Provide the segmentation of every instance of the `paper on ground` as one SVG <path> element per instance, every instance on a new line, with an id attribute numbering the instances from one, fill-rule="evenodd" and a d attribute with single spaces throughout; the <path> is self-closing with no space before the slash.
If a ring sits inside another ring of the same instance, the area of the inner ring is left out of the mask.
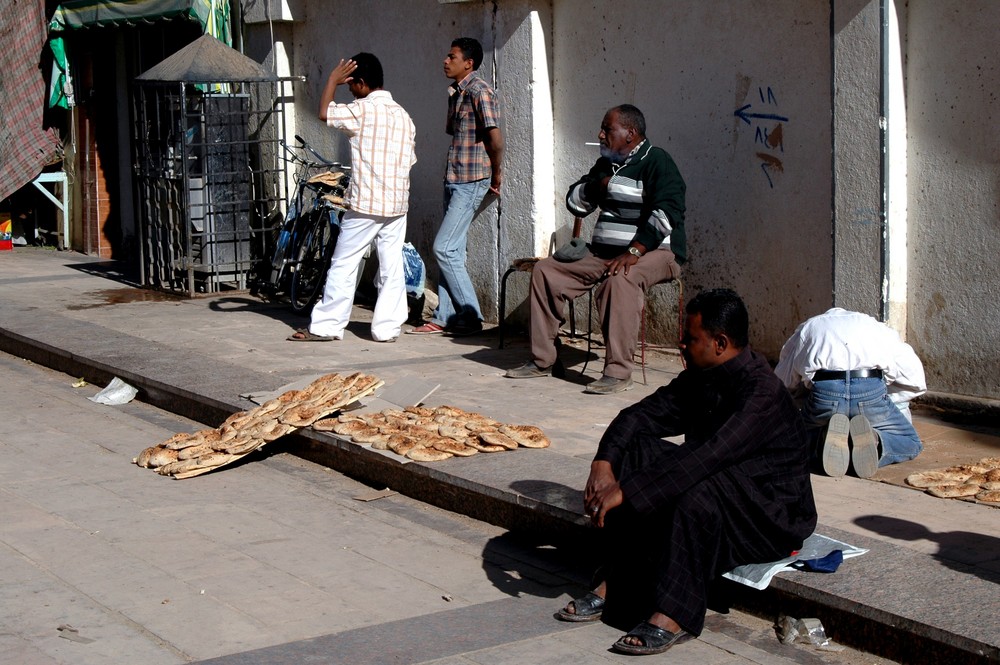
<path id="1" fill-rule="evenodd" d="M 94 402 L 107 405 L 118 405 L 125 404 L 133 400 L 139 391 L 136 388 L 126 383 L 117 377 L 114 377 L 107 387 L 88 399 Z"/>
<path id="2" fill-rule="evenodd" d="M 790 565 L 797 561 L 822 558 L 835 550 L 841 550 L 844 559 L 865 554 L 869 550 L 859 548 L 816 533 L 813 533 L 804 543 L 798 554 L 771 563 L 751 564 L 741 566 L 721 575 L 726 578 L 746 585 L 759 590 L 766 588 L 776 573 L 787 570 L 798 570 Z"/>

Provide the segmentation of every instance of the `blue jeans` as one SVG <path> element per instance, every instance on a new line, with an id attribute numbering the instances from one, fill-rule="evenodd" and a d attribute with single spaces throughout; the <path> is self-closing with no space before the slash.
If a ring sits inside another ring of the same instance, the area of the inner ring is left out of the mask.
<path id="1" fill-rule="evenodd" d="M 439 304 L 431 320 L 441 326 L 479 325 L 483 317 L 475 290 L 466 268 L 467 244 L 468 232 L 475 215 L 489 188 L 490 178 L 465 183 L 445 183 L 444 195 L 445 215 L 434 242 L 433 251 L 439 267 L 439 283 L 438 288 Z"/>
<path id="2" fill-rule="evenodd" d="M 878 436 L 881 446 L 880 466 L 906 461 L 914 458 L 922 451 L 922 444 L 913 426 L 887 395 L 885 385 L 881 378 L 853 378 L 849 380 L 828 380 L 815 382 L 802 413 L 814 445 L 814 450 L 820 455 L 823 442 L 823 429 L 833 415 L 839 413 L 851 417 L 860 414 L 866 417 Z"/>

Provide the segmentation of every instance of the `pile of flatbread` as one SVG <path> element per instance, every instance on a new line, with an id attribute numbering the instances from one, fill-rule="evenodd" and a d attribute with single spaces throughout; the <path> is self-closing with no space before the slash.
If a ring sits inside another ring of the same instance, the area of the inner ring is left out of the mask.
<path id="1" fill-rule="evenodd" d="M 308 179 L 308 183 L 313 184 L 318 183 L 333 188 L 341 187 L 343 183 L 346 173 L 341 171 L 333 172 L 327 171 L 318 173 Z"/>
<path id="2" fill-rule="evenodd" d="M 233 414 L 216 429 L 207 429 L 192 433 L 180 433 L 155 446 L 145 449 L 133 461 L 137 466 L 155 469 L 159 474 L 181 479 L 199 475 L 233 462 L 260 448 L 267 443 L 313 423 L 374 392 L 384 383 L 377 377 L 360 373 L 354 373 L 347 376 L 328 374 L 317 379 L 302 390 L 288 391 L 254 409 Z"/>
<path id="3" fill-rule="evenodd" d="M 964 464 L 941 469 L 910 474 L 905 480 L 907 484 L 913 487 L 920 488 L 937 497 L 948 498 L 972 497 L 981 502 L 1000 503 L 1000 457 L 988 457 L 971 464 Z"/>
<path id="4" fill-rule="evenodd" d="M 483 452 L 499 452 L 523 447 L 532 448 L 544 448 L 550 446 L 550 441 L 539 428 L 534 426 L 505 424 L 482 415 L 448 406 L 429 408 L 417 406 L 403 409 L 388 409 L 372 413 L 348 413 L 313 423 L 313 430 L 330 431 L 357 443 L 368 444 L 374 449 L 387 450 L 416 461 L 439 461 L 455 456 L 469 456 Z"/>

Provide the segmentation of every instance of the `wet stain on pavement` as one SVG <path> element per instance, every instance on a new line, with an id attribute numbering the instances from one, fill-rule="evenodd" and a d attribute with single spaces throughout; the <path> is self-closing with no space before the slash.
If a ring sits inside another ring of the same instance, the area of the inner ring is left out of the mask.
<path id="1" fill-rule="evenodd" d="M 122 288 L 118 289 L 109 289 L 90 292 L 82 295 L 100 301 L 66 306 L 68 310 L 83 310 L 109 306 L 139 302 L 181 302 L 184 298 L 174 294 L 158 291 L 142 289 Z"/>

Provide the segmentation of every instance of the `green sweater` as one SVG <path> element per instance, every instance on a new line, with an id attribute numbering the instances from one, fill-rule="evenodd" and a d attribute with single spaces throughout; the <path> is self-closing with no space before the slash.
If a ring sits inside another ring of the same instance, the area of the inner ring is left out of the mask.
<path id="1" fill-rule="evenodd" d="M 687 258 L 684 226 L 685 198 L 686 185 L 675 163 L 668 153 L 644 139 L 621 166 L 615 165 L 608 158 L 601 157 L 586 175 L 570 187 L 567 196 L 567 208 L 576 216 L 585 217 L 599 207 L 600 213 L 593 232 L 591 250 L 597 257 L 612 258 L 623 253 L 632 242 L 639 243 L 649 251 L 663 246 L 672 249 L 678 263 L 683 263 Z M 601 197 L 599 183 L 610 175 L 606 194 Z"/>

